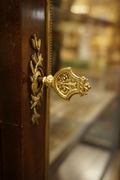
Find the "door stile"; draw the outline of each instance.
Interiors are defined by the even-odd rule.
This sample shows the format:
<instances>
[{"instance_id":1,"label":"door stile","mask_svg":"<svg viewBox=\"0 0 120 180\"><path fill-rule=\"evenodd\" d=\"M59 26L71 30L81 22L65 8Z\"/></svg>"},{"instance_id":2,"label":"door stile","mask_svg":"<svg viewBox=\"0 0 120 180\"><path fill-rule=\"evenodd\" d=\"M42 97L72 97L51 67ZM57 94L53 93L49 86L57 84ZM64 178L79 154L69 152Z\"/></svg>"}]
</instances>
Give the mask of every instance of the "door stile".
<instances>
[{"instance_id":1,"label":"door stile","mask_svg":"<svg viewBox=\"0 0 120 180\"><path fill-rule=\"evenodd\" d=\"M25 180L29 179L30 180L44 180L45 178L45 164L46 166L45 157L45 135L46 121L45 123L46 115L46 109L47 111L46 102L46 91L44 91L43 97L42 104L38 111L41 116L40 115L39 124L34 126L31 122L32 112L30 108L30 97L31 93L30 86L30 78L31 72L29 66L31 56L34 51L31 46L31 45L30 41L33 35L36 34L38 39L41 39L41 46L40 53L41 53L44 60L43 61L44 72L45 74L47 70L46 43L46 31L45 33L46 25L46 20L45 22L46 16L45 11L46 5L45 0L35 0L37 1L31 0L23 0L21 5L22 13L22 61L25 63L22 63L22 71L24 74L25 80L22 87L23 91L22 109L23 127L23 160L24 178Z\"/></svg>"},{"instance_id":2,"label":"door stile","mask_svg":"<svg viewBox=\"0 0 120 180\"><path fill-rule=\"evenodd\" d=\"M30 96L31 92L30 87L30 71L29 64L32 52L33 52L30 41L32 35L36 34L38 38L40 38L42 42L41 52L44 60L43 64L45 74L47 74L47 66L46 43L46 14L45 7L46 9L46 4L45 0L17 0L13 1L5 0L7 1L2 0L0 12L2 12L0 21L2 25L0 28L1 32L0 41L2 45L0 51L0 64L1 86L2 86L1 91L2 120L1 120L2 156L2 180L29 180L44 180L46 175L45 169L47 158L47 151L46 132L47 128L45 120L49 117L46 115L47 109L46 103L48 102L46 94L47 89L44 92L43 98L42 105L39 111L41 115L39 122L39 125L32 125L31 120L32 113L30 107Z\"/></svg>"}]
</instances>

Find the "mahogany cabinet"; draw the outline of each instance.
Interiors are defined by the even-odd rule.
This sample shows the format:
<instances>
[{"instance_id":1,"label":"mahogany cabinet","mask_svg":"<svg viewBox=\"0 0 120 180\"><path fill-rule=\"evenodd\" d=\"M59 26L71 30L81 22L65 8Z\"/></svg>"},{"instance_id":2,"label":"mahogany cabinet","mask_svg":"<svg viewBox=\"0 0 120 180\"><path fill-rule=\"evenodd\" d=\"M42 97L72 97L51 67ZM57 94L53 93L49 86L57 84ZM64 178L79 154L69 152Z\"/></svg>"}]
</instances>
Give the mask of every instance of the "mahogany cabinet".
<instances>
[{"instance_id":1,"label":"mahogany cabinet","mask_svg":"<svg viewBox=\"0 0 120 180\"><path fill-rule=\"evenodd\" d=\"M40 111L41 116L39 121L39 125L34 125L31 123L31 119L30 96L31 92L30 85L30 69L29 62L30 64L31 55L33 51L30 40L35 33L39 39L40 38L42 43L40 52L41 51L44 62L43 60L44 73L47 74L49 73L48 53L49 51L48 46L49 20L48 22L49 14L49 1L45 0L1 0L0 11L0 79L0 180L44 180L47 175L46 171L47 167L47 142L46 144L47 135L46 131L47 127L47 121L48 117L47 113L48 103L48 94L46 88L43 95L42 105Z\"/></svg>"},{"instance_id":2,"label":"mahogany cabinet","mask_svg":"<svg viewBox=\"0 0 120 180\"><path fill-rule=\"evenodd\" d=\"M49 105L50 93L48 88L44 87L43 97L41 107L38 111L40 115L39 124L33 124L31 120L33 113L31 109L31 72L30 63L34 49L32 46L31 40L36 33L37 38L41 40L40 53L43 59L43 70L45 76L50 74L52 68L52 75L59 69L60 63L59 59L60 57L59 51L61 44L62 33L56 31L54 27L52 28L51 16L54 22L59 19L60 5L60 0L8 0L1 0L0 11L0 180L48 180L48 173L50 168L52 178L52 173L57 169L65 157L75 144L75 143L79 141L91 126L96 122L98 117L112 101L116 96L114 93L109 95L106 91L102 95L104 100L101 106L98 100L97 106L92 104L94 107L90 110L88 119L83 115L83 121L80 122L80 128L75 129L75 136L70 135L73 137L72 144L70 140L69 146L65 145L65 148L59 154L51 166L49 167L49 138L50 125L49 122ZM82 22L86 22L87 16L79 17ZM66 14L66 10L61 14L61 18ZM82 109L81 107L82 114L88 114ZM68 21L70 17L66 16L66 21ZM60 149L60 142L56 149ZM72 14L72 18L74 19L77 17ZM51 1L53 2L53 8L51 8ZM59 110L55 104L56 111L60 111ZM61 129L55 130L59 133ZM73 100L72 108L74 103L75 105L74 99ZM51 37L53 32L55 36ZM68 2L71 4L72 0ZM89 103L90 103L90 99L88 98ZM85 117L87 120L84 122ZM86 71L82 71L86 74ZM94 109L96 106L96 112ZM100 99L100 92L99 97Z\"/></svg>"}]
</instances>

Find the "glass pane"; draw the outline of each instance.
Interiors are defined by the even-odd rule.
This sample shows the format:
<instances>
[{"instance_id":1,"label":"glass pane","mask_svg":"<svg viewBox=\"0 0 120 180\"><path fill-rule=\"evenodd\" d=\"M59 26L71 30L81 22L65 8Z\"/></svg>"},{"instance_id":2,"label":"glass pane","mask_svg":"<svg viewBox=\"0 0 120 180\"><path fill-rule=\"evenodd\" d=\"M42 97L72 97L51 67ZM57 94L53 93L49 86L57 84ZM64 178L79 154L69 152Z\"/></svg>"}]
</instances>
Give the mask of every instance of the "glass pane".
<instances>
[{"instance_id":1,"label":"glass pane","mask_svg":"<svg viewBox=\"0 0 120 180\"><path fill-rule=\"evenodd\" d=\"M84 75L88 78L91 86L92 87L87 96L81 97L78 95L73 96L69 102L62 99L51 89L51 105L50 134L50 157L49 161L50 167L49 180L99 180L106 172L112 153L112 149L115 153L118 149L119 125L119 110L120 76L120 54L119 50L120 46L119 21L119 8L117 0L52 0L52 38L53 36L52 47L53 52L52 71L53 76L59 69L66 67L72 67L73 72L80 77ZM112 168L113 172L114 174L114 168Z\"/></svg>"}]
</instances>

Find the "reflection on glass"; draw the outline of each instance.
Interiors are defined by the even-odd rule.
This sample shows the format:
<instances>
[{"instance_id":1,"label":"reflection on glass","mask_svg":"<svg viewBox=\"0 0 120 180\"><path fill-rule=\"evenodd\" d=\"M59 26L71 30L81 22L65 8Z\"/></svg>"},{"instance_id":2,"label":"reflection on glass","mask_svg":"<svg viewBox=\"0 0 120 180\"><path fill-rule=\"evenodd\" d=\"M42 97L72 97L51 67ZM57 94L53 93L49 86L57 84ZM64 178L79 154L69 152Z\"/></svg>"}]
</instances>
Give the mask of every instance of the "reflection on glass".
<instances>
[{"instance_id":1,"label":"reflection on glass","mask_svg":"<svg viewBox=\"0 0 120 180\"><path fill-rule=\"evenodd\" d=\"M50 132L50 157L49 161L50 165L50 175L49 180L101 180L99 179L108 180L113 180L115 176L117 177L118 168L119 160L117 154L118 150L119 134L119 118L120 82L120 51L119 53L120 44L119 23L120 25L118 0L97 0L99 1L91 0L52 0L53 5L52 10L53 26L52 24L53 32L52 30L53 42L52 47L53 51L52 74L53 74L63 67L72 67L73 72L79 76L85 75L89 80L92 88L87 96L81 98L79 95L73 96L69 102L59 98L52 90L51 93L51 109ZM112 171L108 171L110 167Z\"/></svg>"}]
</instances>

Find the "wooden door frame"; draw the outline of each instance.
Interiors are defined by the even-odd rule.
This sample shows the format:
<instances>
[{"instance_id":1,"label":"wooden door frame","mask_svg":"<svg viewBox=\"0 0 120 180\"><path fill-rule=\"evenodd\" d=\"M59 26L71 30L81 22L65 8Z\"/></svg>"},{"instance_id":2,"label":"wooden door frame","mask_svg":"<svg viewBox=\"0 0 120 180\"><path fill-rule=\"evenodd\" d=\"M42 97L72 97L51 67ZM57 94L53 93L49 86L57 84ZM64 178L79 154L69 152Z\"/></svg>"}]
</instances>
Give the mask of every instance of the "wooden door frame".
<instances>
[{"instance_id":1,"label":"wooden door frame","mask_svg":"<svg viewBox=\"0 0 120 180\"><path fill-rule=\"evenodd\" d=\"M1 161L0 166L1 174L0 179L3 180L29 180L43 180L48 178L48 149L49 133L48 129L49 125L49 109L48 111L49 103L49 91L45 88L44 92L42 105L40 110L41 118L38 125L32 125L30 121L31 117L30 102L30 81L29 77L30 73L29 68L30 54L31 56L32 49L30 45L30 38L35 32L42 41L42 46L41 50L44 61L43 63L45 76L50 73L50 39L49 41L50 33L50 4L48 0L17 0L13 1L5 0L7 1L1 0L0 17L1 24L0 31L1 32L0 39L1 44L0 55L0 79L1 83L0 103L1 111L0 125L1 129L0 133L1 137L0 147ZM35 11L35 19L32 15L34 9ZM43 13L37 16L36 12L40 12Z\"/></svg>"}]
</instances>

